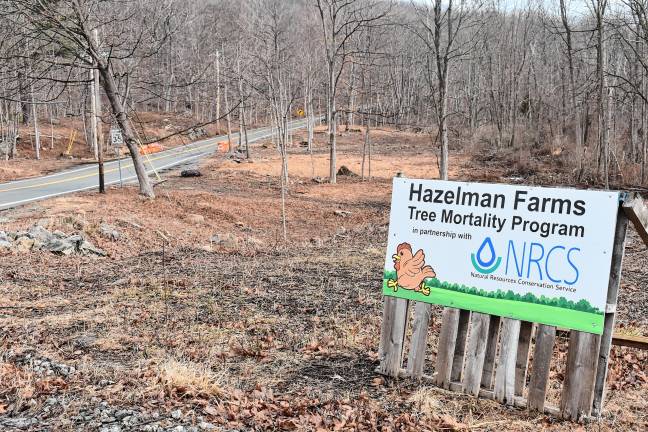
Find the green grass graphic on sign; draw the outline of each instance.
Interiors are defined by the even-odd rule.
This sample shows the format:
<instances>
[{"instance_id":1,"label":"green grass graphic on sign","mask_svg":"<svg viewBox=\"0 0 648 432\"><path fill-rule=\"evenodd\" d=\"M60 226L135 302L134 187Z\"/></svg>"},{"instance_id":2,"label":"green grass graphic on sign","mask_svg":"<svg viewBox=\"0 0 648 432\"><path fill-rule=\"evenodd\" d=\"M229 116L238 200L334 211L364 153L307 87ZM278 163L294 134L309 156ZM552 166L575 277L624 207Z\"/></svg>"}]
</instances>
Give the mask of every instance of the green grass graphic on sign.
<instances>
[{"instance_id":1,"label":"green grass graphic on sign","mask_svg":"<svg viewBox=\"0 0 648 432\"><path fill-rule=\"evenodd\" d=\"M603 330L604 320L604 313L585 300L574 302L561 297L537 297L531 293L519 294L509 290L488 291L462 285L443 282L435 278L427 279L424 284L431 289L429 295L410 290L392 288L393 284L387 282L396 280L396 272L389 270L385 270L383 280L383 291L384 295L431 303L449 307L471 310L488 314L540 323L560 327L565 327L587 332L601 334Z\"/></svg>"}]
</instances>

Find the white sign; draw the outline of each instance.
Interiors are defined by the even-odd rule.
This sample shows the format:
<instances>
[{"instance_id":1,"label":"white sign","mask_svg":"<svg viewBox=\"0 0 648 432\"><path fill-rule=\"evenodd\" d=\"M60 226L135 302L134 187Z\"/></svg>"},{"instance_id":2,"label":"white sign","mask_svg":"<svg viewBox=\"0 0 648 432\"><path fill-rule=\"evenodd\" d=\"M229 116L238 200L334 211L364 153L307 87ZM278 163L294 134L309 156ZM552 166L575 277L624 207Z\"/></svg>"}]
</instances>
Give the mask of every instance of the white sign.
<instances>
[{"instance_id":1,"label":"white sign","mask_svg":"<svg viewBox=\"0 0 648 432\"><path fill-rule=\"evenodd\" d=\"M123 137L120 129L116 128L112 128L110 131L111 140L111 144L116 147L121 147L124 143Z\"/></svg>"},{"instance_id":2,"label":"white sign","mask_svg":"<svg viewBox=\"0 0 648 432\"><path fill-rule=\"evenodd\" d=\"M619 192L534 187L394 178L389 234L383 285L383 294L601 334L602 333L619 197Z\"/></svg>"}]
</instances>

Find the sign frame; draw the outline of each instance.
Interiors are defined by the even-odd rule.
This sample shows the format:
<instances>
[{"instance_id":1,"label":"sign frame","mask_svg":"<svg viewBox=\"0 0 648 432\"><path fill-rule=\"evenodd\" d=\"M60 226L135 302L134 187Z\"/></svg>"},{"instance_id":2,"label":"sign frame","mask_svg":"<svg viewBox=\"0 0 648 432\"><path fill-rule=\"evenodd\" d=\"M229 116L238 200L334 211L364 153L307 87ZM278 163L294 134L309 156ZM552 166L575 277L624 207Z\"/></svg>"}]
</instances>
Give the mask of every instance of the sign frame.
<instances>
[{"instance_id":1,"label":"sign frame","mask_svg":"<svg viewBox=\"0 0 648 432\"><path fill-rule=\"evenodd\" d=\"M557 331L557 327L447 307L443 310L441 328L439 332L434 375L424 374L428 348L427 334L434 314L430 304L384 295L384 306L378 355L380 364L376 369L377 373L396 378L407 377L427 382L452 391L467 393L482 398L494 399L504 404L527 409L574 421L582 421L602 414L609 357L612 343L617 301L628 225L631 221L648 247L648 207L637 193L621 192L618 209L605 311L605 327L602 335L571 330L568 346L567 364L563 372L565 377L559 406L550 405L546 399ZM529 359L533 350L533 363L530 382L526 379ZM403 368L404 357L407 352L407 367ZM412 328L410 338L406 337L410 324Z\"/></svg>"}]
</instances>

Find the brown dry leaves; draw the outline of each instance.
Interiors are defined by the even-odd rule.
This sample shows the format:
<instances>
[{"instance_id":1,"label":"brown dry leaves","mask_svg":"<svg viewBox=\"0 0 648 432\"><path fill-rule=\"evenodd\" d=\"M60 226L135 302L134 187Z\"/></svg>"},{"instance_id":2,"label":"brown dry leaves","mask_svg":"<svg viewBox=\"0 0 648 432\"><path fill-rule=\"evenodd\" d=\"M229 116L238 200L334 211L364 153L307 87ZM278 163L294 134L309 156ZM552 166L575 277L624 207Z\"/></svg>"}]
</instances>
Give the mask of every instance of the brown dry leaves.
<instances>
[{"instance_id":1,"label":"brown dry leaves","mask_svg":"<svg viewBox=\"0 0 648 432\"><path fill-rule=\"evenodd\" d=\"M254 391L243 394L241 391L231 393L229 399L216 406L209 405L203 409L204 414L211 416L213 422L232 428L253 428L259 430L272 429L310 431L354 431L358 430L377 431L421 431L445 429L454 430L462 430L467 427L447 414L441 417L418 416L407 413L389 412L372 400L364 393L357 398L325 401L315 398L275 396L272 391L258 386Z\"/></svg>"}]
</instances>

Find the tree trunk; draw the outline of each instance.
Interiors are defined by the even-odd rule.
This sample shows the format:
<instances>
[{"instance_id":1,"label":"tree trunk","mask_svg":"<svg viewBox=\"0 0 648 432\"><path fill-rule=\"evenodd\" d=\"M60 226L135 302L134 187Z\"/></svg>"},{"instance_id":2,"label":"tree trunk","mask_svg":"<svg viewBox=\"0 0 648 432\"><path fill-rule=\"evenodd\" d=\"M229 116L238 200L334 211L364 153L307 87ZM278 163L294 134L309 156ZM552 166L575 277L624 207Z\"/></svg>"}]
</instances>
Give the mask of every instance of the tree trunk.
<instances>
[{"instance_id":1,"label":"tree trunk","mask_svg":"<svg viewBox=\"0 0 648 432\"><path fill-rule=\"evenodd\" d=\"M331 63L329 66L329 135L330 157L329 176L329 181L332 185L336 183L336 173L337 175L336 164L336 122L337 113L336 108L333 70L333 66Z\"/></svg>"},{"instance_id":2,"label":"tree trunk","mask_svg":"<svg viewBox=\"0 0 648 432\"><path fill-rule=\"evenodd\" d=\"M29 124L30 120L30 109L28 101L28 92L26 80L25 75L22 71L19 71L18 74L19 87L20 97L20 104L22 115L22 123L25 127Z\"/></svg>"},{"instance_id":3,"label":"tree trunk","mask_svg":"<svg viewBox=\"0 0 648 432\"><path fill-rule=\"evenodd\" d=\"M231 118L230 107L228 93L228 88L227 83L224 87L224 97L225 101L226 119L227 130L228 144L228 148L229 152L233 152L232 145L232 137Z\"/></svg>"},{"instance_id":4,"label":"tree trunk","mask_svg":"<svg viewBox=\"0 0 648 432\"><path fill-rule=\"evenodd\" d=\"M40 161L40 150L41 146L40 139L40 132L38 122L37 112L36 105L34 102L33 84L31 90L31 103L32 107L34 124L35 146L36 159Z\"/></svg>"},{"instance_id":5,"label":"tree trunk","mask_svg":"<svg viewBox=\"0 0 648 432\"><path fill-rule=\"evenodd\" d=\"M99 69L103 85L113 113L123 133L125 142L130 152L134 167L139 183L140 194L152 198L156 197L148 177L142 160L134 133L129 122L123 105L119 97L117 86L115 82L109 65L100 62Z\"/></svg>"},{"instance_id":6,"label":"tree trunk","mask_svg":"<svg viewBox=\"0 0 648 432\"><path fill-rule=\"evenodd\" d=\"M440 177L443 181L448 179L449 153L449 149L447 125L447 107L448 103L447 92L447 76L439 80L441 94L440 96L439 119L440 150Z\"/></svg>"},{"instance_id":7,"label":"tree trunk","mask_svg":"<svg viewBox=\"0 0 648 432\"><path fill-rule=\"evenodd\" d=\"M598 0L596 13L597 15L597 52L598 91L599 91L598 98L599 111L598 115L599 129L599 153L602 160L605 188L609 190L609 126L608 121L609 99L608 89L606 75L606 58L605 35L604 23L605 7L605 0Z\"/></svg>"}]
</instances>

